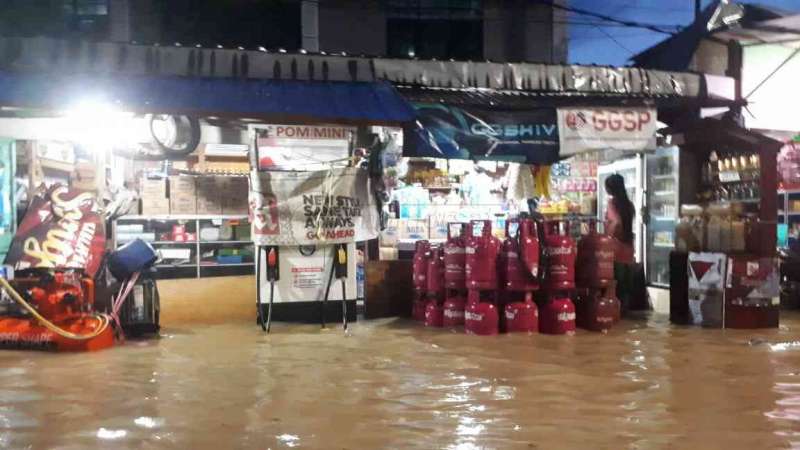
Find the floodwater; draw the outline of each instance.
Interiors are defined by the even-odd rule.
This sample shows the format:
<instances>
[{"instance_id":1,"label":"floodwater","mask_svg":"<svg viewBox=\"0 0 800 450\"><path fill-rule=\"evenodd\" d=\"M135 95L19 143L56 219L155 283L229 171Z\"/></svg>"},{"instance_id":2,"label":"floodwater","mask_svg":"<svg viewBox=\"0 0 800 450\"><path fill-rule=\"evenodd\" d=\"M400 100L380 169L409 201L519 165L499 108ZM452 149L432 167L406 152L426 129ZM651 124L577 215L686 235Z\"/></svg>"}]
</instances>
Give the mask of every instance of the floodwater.
<instances>
[{"instance_id":1,"label":"floodwater","mask_svg":"<svg viewBox=\"0 0 800 450\"><path fill-rule=\"evenodd\" d=\"M800 448L800 314L784 313L781 330L728 331L670 326L664 316L624 321L608 335L580 331L575 337L532 335L481 337L425 328L399 319L356 323L346 337L339 327L322 331L313 326L277 325L267 337L257 327L235 324L165 330L160 340L134 342L99 353L77 355L0 351L0 447L48 449L119 448L233 449L237 448L398 449L729 449Z\"/></svg>"}]
</instances>

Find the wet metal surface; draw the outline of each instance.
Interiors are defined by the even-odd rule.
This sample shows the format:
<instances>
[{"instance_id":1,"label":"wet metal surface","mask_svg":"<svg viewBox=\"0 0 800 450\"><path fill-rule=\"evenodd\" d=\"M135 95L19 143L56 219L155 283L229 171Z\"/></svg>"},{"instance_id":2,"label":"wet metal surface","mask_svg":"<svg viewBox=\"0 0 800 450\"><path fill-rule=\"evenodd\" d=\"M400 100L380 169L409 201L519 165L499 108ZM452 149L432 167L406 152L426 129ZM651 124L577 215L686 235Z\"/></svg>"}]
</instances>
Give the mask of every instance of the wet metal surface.
<instances>
[{"instance_id":1,"label":"wet metal surface","mask_svg":"<svg viewBox=\"0 0 800 450\"><path fill-rule=\"evenodd\" d=\"M321 331L315 327L277 324L271 336L264 336L256 326L222 325L166 330L161 340L126 344L108 351L79 355L0 351L0 448L71 449L96 448L300 448L355 449L389 448L502 449L657 449L664 448L725 449L800 448L800 314L784 314L781 330L725 331L670 326L663 316L644 321L625 321L608 335L580 331L576 337L526 336L475 337L441 330L429 330L405 321L358 322L346 338L339 329Z\"/></svg>"}]
</instances>

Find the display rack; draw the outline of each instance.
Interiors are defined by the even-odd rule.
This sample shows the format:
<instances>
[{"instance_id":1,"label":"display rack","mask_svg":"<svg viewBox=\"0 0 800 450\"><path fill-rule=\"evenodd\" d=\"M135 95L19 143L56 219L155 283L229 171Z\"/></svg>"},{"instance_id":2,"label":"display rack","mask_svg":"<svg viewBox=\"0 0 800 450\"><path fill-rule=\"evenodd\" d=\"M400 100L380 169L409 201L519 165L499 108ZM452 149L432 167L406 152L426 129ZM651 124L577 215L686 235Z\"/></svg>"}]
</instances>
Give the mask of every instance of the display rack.
<instances>
[{"instance_id":1,"label":"display rack","mask_svg":"<svg viewBox=\"0 0 800 450\"><path fill-rule=\"evenodd\" d=\"M249 226L248 217L244 215L128 215L116 219L112 226L112 239L114 248L118 248L131 240L126 238L127 234L121 237L118 231L119 225L142 224L147 233L156 233L156 239L143 239L154 247L161 254L162 249L189 249L189 257L176 261L170 258L162 258L154 265L158 271L157 279L197 278L254 274L253 244L249 237L245 238L234 236L229 239L203 239L200 231L205 227L221 226L222 221L239 221L241 226ZM158 239L158 234L170 229L174 225L184 225L188 231L197 237L193 240L182 241ZM237 249L240 255L232 261L226 261L219 257L212 256L221 248Z\"/></svg>"},{"instance_id":2,"label":"display rack","mask_svg":"<svg viewBox=\"0 0 800 450\"><path fill-rule=\"evenodd\" d=\"M795 188L791 189L782 189L778 190L778 211L777 216L778 224L785 224L787 228L788 237L795 240L800 238L794 229L800 229L800 188Z\"/></svg>"}]
</instances>

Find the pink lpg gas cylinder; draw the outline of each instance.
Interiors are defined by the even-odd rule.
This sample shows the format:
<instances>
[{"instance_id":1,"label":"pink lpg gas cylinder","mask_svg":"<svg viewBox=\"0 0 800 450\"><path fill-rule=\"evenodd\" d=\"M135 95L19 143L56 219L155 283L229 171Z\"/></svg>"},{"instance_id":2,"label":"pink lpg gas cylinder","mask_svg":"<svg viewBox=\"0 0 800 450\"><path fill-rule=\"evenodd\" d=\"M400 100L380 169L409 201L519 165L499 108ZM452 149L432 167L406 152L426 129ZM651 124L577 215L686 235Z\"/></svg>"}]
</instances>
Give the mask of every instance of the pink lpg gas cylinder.
<instances>
[{"instance_id":1,"label":"pink lpg gas cylinder","mask_svg":"<svg viewBox=\"0 0 800 450\"><path fill-rule=\"evenodd\" d=\"M501 245L499 240L491 234L491 221L471 221L471 231L466 240L465 259L466 288L470 290L497 290L498 286L497 267L497 260Z\"/></svg>"},{"instance_id":2,"label":"pink lpg gas cylinder","mask_svg":"<svg viewBox=\"0 0 800 450\"><path fill-rule=\"evenodd\" d=\"M456 327L464 325L465 309L466 303L464 298L460 295L451 296L446 299L443 305L443 327Z\"/></svg>"},{"instance_id":3,"label":"pink lpg gas cylinder","mask_svg":"<svg viewBox=\"0 0 800 450\"><path fill-rule=\"evenodd\" d=\"M465 243L466 233L470 227L466 224L460 223L450 223L448 226L448 237L444 247L444 266L445 268L444 277L445 289L451 289L462 290L466 288L465 281Z\"/></svg>"},{"instance_id":4,"label":"pink lpg gas cylinder","mask_svg":"<svg viewBox=\"0 0 800 450\"><path fill-rule=\"evenodd\" d=\"M431 258L430 249L430 242L426 240L415 241L415 250L412 267L413 279L413 286L416 291L421 292L427 291L427 282L428 262Z\"/></svg>"},{"instance_id":5,"label":"pink lpg gas cylinder","mask_svg":"<svg viewBox=\"0 0 800 450\"><path fill-rule=\"evenodd\" d=\"M445 287L444 286L444 276L445 268L443 248L440 246L432 246L430 252L430 257L427 262L426 290L429 297L443 299Z\"/></svg>"},{"instance_id":6,"label":"pink lpg gas cylinder","mask_svg":"<svg viewBox=\"0 0 800 450\"><path fill-rule=\"evenodd\" d=\"M549 300L542 309L539 324L539 329L541 333L550 334L567 334L571 335L575 333L576 325L575 319L576 319L575 307L572 301L567 296L563 294Z\"/></svg>"},{"instance_id":7,"label":"pink lpg gas cylinder","mask_svg":"<svg viewBox=\"0 0 800 450\"><path fill-rule=\"evenodd\" d=\"M412 301L412 319L420 321L424 321L426 304L428 267L429 260L431 259L430 243L426 240L420 240L415 243L415 251L412 266L412 273L414 292L414 298Z\"/></svg>"},{"instance_id":8,"label":"pink lpg gas cylinder","mask_svg":"<svg viewBox=\"0 0 800 450\"><path fill-rule=\"evenodd\" d=\"M425 307L424 316L424 322L426 326L435 327L442 327L443 323L443 318L444 284L444 258L443 249L440 245L432 248L431 253L431 257L428 262L427 283L428 301Z\"/></svg>"},{"instance_id":9,"label":"pink lpg gas cylinder","mask_svg":"<svg viewBox=\"0 0 800 450\"><path fill-rule=\"evenodd\" d=\"M596 221L589 221L589 234L582 236L578 244L577 255L576 276L578 285L585 288L596 288L608 286L614 279L615 244L612 238L605 234L596 233Z\"/></svg>"},{"instance_id":10,"label":"pink lpg gas cylinder","mask_svg":"<svg viewBox=\"0 0 800 450\"><path fill-rule=\"evenodd\" d=\"M620 306L619 301L611 296L607 295L607 290L601 289L579 289L576 307L576 324L580 327L592 331L607 332L614 324L619 314Z\"/></svg>"},{"instance_id":11,"label":"pink lpg gas cylinder","mask_svg":"<svg viewBox=\"0 0 800 450\"><path fill-rule=\"evenodd\" d=\"M553 292L561 290L575 289L575 276L576 250L575 242L564 232L560 231L561 225L560 221L549 222L546 228L545 241L548 267L547 268L547 285L548 291Z\"/></svg>"},{"instance_id":12,"label":"pink lpg gas cylinder","mask_svg":"<svg viewBox=\"0 0 800 450\"><path fill-rule=\"evenodd\" d=\"M499 332L499 315L497 307L493 301L481 301L480 296L480 291L474 290L468 291L468 298L464 318L465 330L467 334L484 335L497 335ZM490 296L496 296L496 291L493 291Z\"/></svg>"},{"instance_id":13,"label":"pink lpg gas cylinder","mask_svg":"<svg viewBox=\"0 0 800 450\"><path fill-rule=\"evenodd\" d=\"M510 303L505 306L506 331L510 333L517 332L524 332L531 333L539 331L539 317L537 305L532 301L532 292L526 292L524 302L514 302Z\"/></svg>"},{"instance_id":14,"label":"pink lpg gas cylinder","mask_svg":"<svg viewBox=\"0 0 800 450\"><path fill-rule=\"evenodd\" d=\"M504 288L509 291L527 292L538 289L540 251L541 249L536 231L536 223L531 219L512 219L506 222L506 239L503 243L501 254L503 256L500 268L504 282Z\"/></svg>"},{"instance_id":15,"label":"pink lpg gas cylinder","mask_svg":"<svg viewBox=\"0 0 800 450\"><path fill-rule=\"evenodd\" d=\"M412 319L420 322L424 322L425 318L425 310L427 306L427 298L424 292L414 293L414 298L412 302Z\"/></svg>"}]
</instances>

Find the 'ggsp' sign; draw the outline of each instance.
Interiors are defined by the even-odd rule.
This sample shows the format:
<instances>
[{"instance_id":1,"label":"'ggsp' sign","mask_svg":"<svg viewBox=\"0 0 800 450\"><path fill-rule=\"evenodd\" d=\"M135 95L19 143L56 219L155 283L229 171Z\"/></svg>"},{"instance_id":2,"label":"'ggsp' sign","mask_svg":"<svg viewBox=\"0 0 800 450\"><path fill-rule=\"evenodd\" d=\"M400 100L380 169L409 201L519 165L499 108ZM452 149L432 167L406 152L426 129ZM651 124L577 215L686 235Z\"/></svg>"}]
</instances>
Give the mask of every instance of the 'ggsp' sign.
<instances>
[{"instance_id":1,"label":"'ggsp' sign","mask_svg":"<svg viewBox=\"0 0 800 450\"><path fill-rule=\"evenodd\" d=\"M641 131L654 122L654 115L648 110L644 109L628 110L615 109L611 110L605 109L595 109L597 110L569 112L566 117L566 126L573 130L578 130L589 125L596 131L600 132L607 131Z\"/></svg>"},{"instance_id":2,"label":"'ggsp' sign","mask_svg":"<svg viewBox=\"0 0 800 450\"><path fill-rule=\"evenodd\" d=\"M657 115L655 109L645 108L565 108L558 111L558 121L561 156L590 151L613 149L628 151L642 151L655 148L655 135L657 128Z\"/></svg>"}]
</instances>

